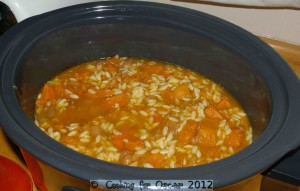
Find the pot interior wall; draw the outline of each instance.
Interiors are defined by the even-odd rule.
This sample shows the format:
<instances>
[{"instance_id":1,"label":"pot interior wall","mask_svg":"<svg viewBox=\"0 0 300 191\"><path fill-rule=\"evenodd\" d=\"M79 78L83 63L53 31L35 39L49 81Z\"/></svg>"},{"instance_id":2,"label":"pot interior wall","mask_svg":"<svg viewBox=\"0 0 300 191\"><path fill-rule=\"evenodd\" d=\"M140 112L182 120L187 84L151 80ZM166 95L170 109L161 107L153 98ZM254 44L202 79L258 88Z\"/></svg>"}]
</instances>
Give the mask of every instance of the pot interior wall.
<instances>
[{"instance_id":1,"label":"pot interior wall","mask_svg":"<svg viewBox=\"0 0 300 191\"><path fill-rule=\"evenodd\" d=\"M268 90L257 72L253 69L249 63L249 58L242 57L235 52L208 35L206 36L201 36L187 31L174 29L169 27L150 25L113 23L115 24L90 24L65 28L57 30L41 37L27 49L18 66L15 78L19 91L19 99L22 107L29 118L34 119L34 102L39 91L44 83L62 70L85 61L117 55L129 57L145 58L163 61L183 66L205 75L220 84L237 98L246 111L249 117L253 127L254 138L258 137L267 125L271 111L271 99Z\"/></svg>"}]
</instances>

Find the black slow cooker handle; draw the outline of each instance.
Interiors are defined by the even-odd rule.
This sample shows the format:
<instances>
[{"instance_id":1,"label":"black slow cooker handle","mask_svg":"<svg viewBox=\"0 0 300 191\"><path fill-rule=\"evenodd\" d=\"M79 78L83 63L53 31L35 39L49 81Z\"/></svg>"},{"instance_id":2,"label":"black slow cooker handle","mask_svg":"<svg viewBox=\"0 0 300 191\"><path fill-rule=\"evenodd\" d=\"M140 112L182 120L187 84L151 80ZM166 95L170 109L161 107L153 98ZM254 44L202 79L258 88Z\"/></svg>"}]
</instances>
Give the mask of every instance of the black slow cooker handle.
<instances>
[{"instance_id":1,"label":"black slow cooker handle","mask_svg":"<svg viewBox=\"0 0 300 191\"><path fill-rule=\"evenodd\" d=\"M75 187L69 186L64 186L61 191L83 191L83 190Z\"/></svg>"},{"instance_id":2,"label":"black slow cooker handle","mask_svg":"<svg viewBox=\"0 0 300 191\"><path fill-rule=\"evenodd\" d=\"M0 37L3 34L13 26L13 25L17 24L17 21L14 15L7 5L3 4L5 3L0 2Z\"/></svg>"}]
</instances>

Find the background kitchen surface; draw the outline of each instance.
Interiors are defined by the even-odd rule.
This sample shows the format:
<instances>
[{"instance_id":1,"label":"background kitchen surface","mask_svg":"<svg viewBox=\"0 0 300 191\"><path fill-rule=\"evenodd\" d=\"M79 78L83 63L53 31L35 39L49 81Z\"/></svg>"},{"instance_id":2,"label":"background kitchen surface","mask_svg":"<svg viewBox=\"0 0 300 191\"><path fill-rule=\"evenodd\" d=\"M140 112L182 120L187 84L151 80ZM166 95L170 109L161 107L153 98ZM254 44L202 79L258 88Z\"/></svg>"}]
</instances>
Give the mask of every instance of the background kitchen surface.
<instances>
[{"instance_id":1,"label":"background kitchen surface","mask_svg":"<svg viewBox=\"0 0 300 191\"><path fill-rule=\"evenodd\" d=\"M188 1L182 0L184 1L162 1L167 3L168 2L205 12L214 15L238 25L245 29L258 35L278 40L300 45L300 9L276 8L267 8L232 6L233 7L228 6L213 4L204 4L198 3L201 1L186 0ZM188 3L193 2L195 3Z\"/></svg>"},{"instance_id":2,"label":"background kitchen surface","mask_svg":"<svg viewBox=\"0 0 300 191\"><path fill-rule=\"evenodd\" d=\"M199 0L149 0L147 1L157 2L181 6L197 10L211 14L231 22L257 35L290 43L300 45L300 0L253 0L249 1L239 0L207 0L210 1L223 2L232 4L222 4L206 2ZM1 0L6 4L15 12L17 12L16 17L18 21L28 17L34 14L38 14L69 5L95 1L96 0L50 0L52 1L46 0ZM260 7L239 5L237 4L251 4L249 3L260 5ZM277 4L283 4L283 7L277 7ZM271 7L264 7L267 5L271 5Z\"/></svg>"}]
</instances>

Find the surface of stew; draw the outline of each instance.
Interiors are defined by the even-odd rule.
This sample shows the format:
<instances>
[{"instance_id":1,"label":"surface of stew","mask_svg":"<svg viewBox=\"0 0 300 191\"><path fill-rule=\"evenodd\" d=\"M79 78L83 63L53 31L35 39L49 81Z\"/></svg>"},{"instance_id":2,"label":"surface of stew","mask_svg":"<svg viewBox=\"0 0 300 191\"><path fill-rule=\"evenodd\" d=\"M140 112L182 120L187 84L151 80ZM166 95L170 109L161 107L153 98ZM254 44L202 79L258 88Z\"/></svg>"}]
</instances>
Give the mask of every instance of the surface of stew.
<instances>
[{"instance_id":1,"label":"surface of stew","mask_svg":"<svg viewBox=\"0 0 300 191\"><path fill-rule=\"evenodd\" d=\"M81 64L66 70L56 76L44 85L36 101L35 122L45 133L64 145L81 153L106 161L127 165L153 168L173 168L197 165L222 159L239 151L251 143L252 139L252 130L248 119L244 111L234 98L219 85L201 75L178 66L155 61L121 57L116 56L111 58L97 60Z\"/></svg>"}]
</instances>

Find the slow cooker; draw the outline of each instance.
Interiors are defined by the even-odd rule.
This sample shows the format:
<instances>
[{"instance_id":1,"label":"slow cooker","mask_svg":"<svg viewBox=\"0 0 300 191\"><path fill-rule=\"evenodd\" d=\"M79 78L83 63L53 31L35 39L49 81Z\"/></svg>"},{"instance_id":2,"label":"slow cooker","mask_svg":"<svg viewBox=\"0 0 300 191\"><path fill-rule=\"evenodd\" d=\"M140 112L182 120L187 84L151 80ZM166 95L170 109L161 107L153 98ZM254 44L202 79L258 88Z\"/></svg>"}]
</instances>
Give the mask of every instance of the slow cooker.
<instances>
[{"instance_id":1,"label":"slow cooker","mask_svg":"<svg viewBox=\"0 0 300 191\"><path fill-rule=\"evenodd\" d=\"M289 152L300 146L300 135L299 131L300 81L284 60L271 48L252 34L226 21L204 13L180 7L156 3L133 1L105 1L71 6L32 17L17 24L0 38L0 124L8 136L20 147L35 182L40 190L89 190L91 180L212 180L214 189L221 190L229 188L233 190L248 178L264 171ZM153 59L180 65L205 75L225 87L242 105L249 117L253 128L253 143L235 155L219 161L192 167L169 169L151 169L123 166L102 161L78 153L58 143L46 135L34 125L34 102L40 89L45 82L60 71L85 61L117 55L122 56ZM51 180L55 188L48 188L46 182Z\"/></svg>"}]
</instances>

